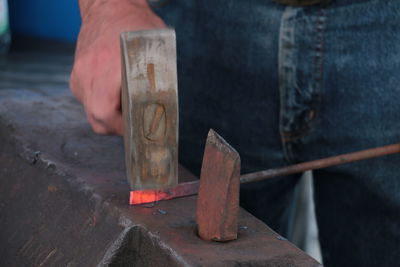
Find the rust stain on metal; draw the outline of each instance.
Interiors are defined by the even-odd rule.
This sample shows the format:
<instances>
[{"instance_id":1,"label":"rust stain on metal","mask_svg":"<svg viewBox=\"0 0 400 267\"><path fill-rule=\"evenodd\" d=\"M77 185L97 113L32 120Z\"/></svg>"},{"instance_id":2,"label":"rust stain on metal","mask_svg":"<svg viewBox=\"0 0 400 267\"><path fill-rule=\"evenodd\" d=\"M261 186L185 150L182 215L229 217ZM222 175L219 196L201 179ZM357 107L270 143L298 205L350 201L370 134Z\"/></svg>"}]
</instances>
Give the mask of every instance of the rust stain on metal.
<instances>
[{"instance_id":1,"label":"rust stain on metal","mask_svg":"<svg viewBox=\"0 0 400 267\"><path fill-rule=\"evenodd\" d=\"M148 65L147 63L147 75L149 83L149 89L154 92L156 89L155 72L155 67L153 63L149 63Z\"/></svg>"},{"instance_id":2,"label":"rust stain on metal","mask_svg":"<svg viewBox=\"0 0 400 267\"><path fill-rule=\"evenodd\" d=\"M143 126L144 134L147 139L151 141L156 141L161 139L165 136L166 132L166 119L165 108L162 104L154 103L145 107L143 119Z\"/></svg>"},{"instance_id":3,"label":"rust stain on metal","mask_svg":"<svg viewBox=\"0 0 400 267\"><path fill-rule=\"evenodd\" d=\"M48 185L47 190L48 188L48 192L57 192L58 190L58 188L56 186L52 185Z\"/></svg>"},{"instance_id":4,"label":"rust stain on metal","mask_svg":"<svg viewBox=\"0 0 400 267\"><path fill-rule=\"evenodd\" d=\"M239 196L240 176L240 159L239 155L225 140L212 130L210 130L207 138L201 172L198 200L197 203L197 214L198 233L201 238L208 241L227 241L237 239L238 225Z\"/></svg>"}]
</instances>

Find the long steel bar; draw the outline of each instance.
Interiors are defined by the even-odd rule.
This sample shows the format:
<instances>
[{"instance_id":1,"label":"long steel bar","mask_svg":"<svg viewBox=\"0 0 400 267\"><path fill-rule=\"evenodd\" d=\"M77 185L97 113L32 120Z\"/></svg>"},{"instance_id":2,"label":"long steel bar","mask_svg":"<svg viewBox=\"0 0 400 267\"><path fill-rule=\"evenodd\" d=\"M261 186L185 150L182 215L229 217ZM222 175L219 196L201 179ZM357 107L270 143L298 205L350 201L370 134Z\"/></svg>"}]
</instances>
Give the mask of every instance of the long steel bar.
<instances>
[{"instance_id":1,"label":"long steel bar","mask_svg":"<svg viewBox=\"0 0 400 267\"><path fill-rule=\"evenodd\" d=\"M280 168L272 169L246 174L241 176L240 181L242 183L246 183L259 181L274 177L283 176L304 172L309 170L313 170L339 165L356 161L368 159L382 156L396 153L400 153L400 143L394 144L360 151L316 160L292 165L285 167Z\"/></svg>"}]
</instances>

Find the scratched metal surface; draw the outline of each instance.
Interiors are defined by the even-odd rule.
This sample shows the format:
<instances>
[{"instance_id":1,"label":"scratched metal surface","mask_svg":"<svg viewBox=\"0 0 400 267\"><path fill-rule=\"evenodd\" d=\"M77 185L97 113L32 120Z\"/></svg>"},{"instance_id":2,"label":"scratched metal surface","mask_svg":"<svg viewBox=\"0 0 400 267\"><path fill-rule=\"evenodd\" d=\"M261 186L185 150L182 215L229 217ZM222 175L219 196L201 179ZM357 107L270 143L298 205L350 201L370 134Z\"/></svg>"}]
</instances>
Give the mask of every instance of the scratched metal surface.
<instances>
[{"instance_id":1,"label":"scratched metal surface","mask_svg":"<svg viewBox=\"0 0 400 267\"><path fill-rule=\"evenodd\" d=\"M72 60L72 51L38 45L35 49L15 50L6 61L0 65L0 266L319 266L317 262L287 241L280 237L264 224L243 210L240 210L238 240L225 243L204 242L197 237L195 219L196 197L184 198L161 202L153 207L132 207L127 204L129 188L125 177L123 143L120 137L94 135L86 121L82 108L67 90L68 77ZM181 172L179 179L188 179L189 174Z\"/></svg>"}]
</instances>

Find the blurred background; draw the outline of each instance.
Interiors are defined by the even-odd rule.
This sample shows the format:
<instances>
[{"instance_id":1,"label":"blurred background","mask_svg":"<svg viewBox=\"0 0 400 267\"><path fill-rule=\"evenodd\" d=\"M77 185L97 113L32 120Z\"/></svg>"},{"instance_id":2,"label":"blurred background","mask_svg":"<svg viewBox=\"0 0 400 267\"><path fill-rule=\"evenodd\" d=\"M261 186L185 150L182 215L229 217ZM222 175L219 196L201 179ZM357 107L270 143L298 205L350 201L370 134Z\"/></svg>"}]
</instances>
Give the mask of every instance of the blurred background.
<instances>
[{"instance_id":1,"label":"blurred background","mask_svg":"<svg viewBox=\"0 0 400 267\"><path fill-rule=\"evenodd\" d=\"M28 88L36 90L40 90L47 87L64 90L68 88L69 75L73 61L74 48L81 22L78 4L78 0L8 0L8 9L6 0L0 0L0 89L19 89ZM309 254L321 262L321 257L318 240L318 234L314 212L314 206L312 198L312 173L306 173L297 189L297 199L294 204L289 239Z\"/></svg>"},{"instance_id":2,"label":"blurred background","mask_svg":"<svg viewBox=\"0 0 400 267\"><path fill-rule=\"evenodd\" d=\"M75 42L80 29L80 16L78 4L78 0L8 0L9 9L9 13L11 32L16 35L34 37L38 37L55 40L69 42ZM6 3L7 0L0 0L2 2Z\"/></svg>"},{"instance_id":3,"label":"blurred background","mask_svg":"<svg viewBox=\"0 0 400 267\"><path fill-rule=\"evenodd\" d=\"M0 89L11 89L15 90L26 89L39 91L48 88L64 90L68 90L68 83L74 55L75 43L78 35L81 22L78 4L78 0L0 0Z\"/></svg>"}]
</instances>

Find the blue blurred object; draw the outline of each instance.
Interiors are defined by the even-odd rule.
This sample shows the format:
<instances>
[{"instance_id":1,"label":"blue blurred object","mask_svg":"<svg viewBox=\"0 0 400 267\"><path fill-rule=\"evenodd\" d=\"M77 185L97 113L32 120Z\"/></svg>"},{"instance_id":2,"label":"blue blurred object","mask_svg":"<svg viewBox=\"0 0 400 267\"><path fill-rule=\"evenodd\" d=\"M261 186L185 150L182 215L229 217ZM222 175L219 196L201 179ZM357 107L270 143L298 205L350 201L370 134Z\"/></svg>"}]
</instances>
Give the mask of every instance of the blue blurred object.
<instances>
[{"instance_id":1,"label":"blue blurred object","mask_svg":"<svg viewBox=\"0 0 400 267\"><path fill-rule=\"evenodd\" d=\"M7 0L0 0L0 55L4 55L8 52L11 41L10 36L9 26L8 9Z\"/></svg>"},{"instance_id":2,"label":"blue blurred object","mask_svg":"<svg viewBox=\"0 0 400 267\"><path fill-rule=\"evenodd\" d=\"M78 4L78 0L9 0L9 6L11 29L12 33L29 36L42 37L50 39L75 42L78 35L81 21Z\"/></svg>"}]
</instances>

